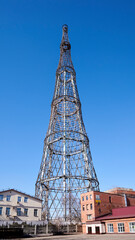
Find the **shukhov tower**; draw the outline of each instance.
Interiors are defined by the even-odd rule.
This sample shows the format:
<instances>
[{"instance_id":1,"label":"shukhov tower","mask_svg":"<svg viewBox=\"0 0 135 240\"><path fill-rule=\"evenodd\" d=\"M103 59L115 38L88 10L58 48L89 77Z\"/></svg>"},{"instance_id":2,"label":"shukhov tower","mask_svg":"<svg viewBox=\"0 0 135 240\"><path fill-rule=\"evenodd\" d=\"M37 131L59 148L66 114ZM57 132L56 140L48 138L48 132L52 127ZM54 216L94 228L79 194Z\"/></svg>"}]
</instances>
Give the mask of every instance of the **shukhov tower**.
<instances>
[{"instance_id":1,"label":"shukhov tower","mask_svg":"<svg viewBox=\"0 0 135 240\"><path fill-rule=\"evenodd\" d=\"M71 221L80 217L80 194L92 190L99 190L99 184L93 164L89 144L89 140L85 128L82 116L80 99L79 98L76 82L76 75L71 58L71 46L68 37L68 26L64 24L62 39L60 47L60 58L57 70L56 71L56 78L55 89L51 107L51 115L48 130L44 142L43 154L40 169L36 183L36 196L42 198L43 202L43 210L47 220L61 219L65 221Z\"/></svg>"}]
</instances>

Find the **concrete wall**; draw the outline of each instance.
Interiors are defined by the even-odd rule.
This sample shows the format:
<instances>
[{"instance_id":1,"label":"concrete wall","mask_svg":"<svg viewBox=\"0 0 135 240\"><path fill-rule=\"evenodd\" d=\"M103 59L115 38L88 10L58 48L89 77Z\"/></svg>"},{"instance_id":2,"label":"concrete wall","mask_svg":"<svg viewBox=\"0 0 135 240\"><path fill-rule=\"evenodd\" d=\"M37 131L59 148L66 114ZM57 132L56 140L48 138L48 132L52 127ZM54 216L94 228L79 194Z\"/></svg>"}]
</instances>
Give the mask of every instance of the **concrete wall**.
<instances>
[{"instance_id":1,"label":"concrete wall","mask_svg":"<svg viewBox=\"0 0 135 240\"><path fill-rule=\"evenodd\" d=\"M78 232L82 232L82 226L80 225L75 224L65 225L60 225L50 224L52 223L46 224L45 222L41 221L40 223L39 221L37 225L36 222L34 226L33 221L31 225L30 223L28 224L19 222L8 222L8 225L6 224L2 226L0 226L0 230L5 229L23 229L23 233L28 234L35 234L33 235L40 234L50 234L65 233Z\"/></svg>"}]
</instances>

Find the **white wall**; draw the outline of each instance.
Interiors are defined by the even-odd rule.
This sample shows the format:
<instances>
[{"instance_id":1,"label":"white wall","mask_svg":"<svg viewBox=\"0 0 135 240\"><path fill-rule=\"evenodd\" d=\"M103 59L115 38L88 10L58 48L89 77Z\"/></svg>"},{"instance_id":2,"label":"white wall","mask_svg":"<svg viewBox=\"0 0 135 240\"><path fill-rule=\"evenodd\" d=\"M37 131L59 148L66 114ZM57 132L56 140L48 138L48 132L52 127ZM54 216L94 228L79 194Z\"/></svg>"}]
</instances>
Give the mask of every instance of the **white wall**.
<instances>
[{"instance_id":1,"label":"white wall","mask_svg":"<svg viewBox=\"0 0 135 240\"><path fill-rule=\"evenodd\" d=\"M100 223L96 223L98 224L92 224L86 225L86 233L88 233L88 227L92 227L92 234L95 234L96 232L96 227L99 227L100 229L100 233L105 233L105 225Z\"/></svg>"},{"instance_id":2,"label":"white wall","mask_svg":"<svg viewBox=\"0 0 135 240\"><path fill-rule=\"evenodd\" d=\"M22 221L39 221L41 220L41 216L42 202L39 200L30 196L28 196L22 193L14 191L15 190L9 191L11 190L4 192L0 192L0 195L3 195L3 199L4 200L0 201L0 207L2 207L2 215L0 215L0 220L7 220L7 221L12 219L13 218L17 217ZM10 215L9 218L6 214L6 207L9 207L10 209ZM21 208L21 215L23 216L17 216L17 208ZM28 210L28 216L24 216L24 209L27 208ZM10 201L7 201L6 199L7 195L10 195L11 197ZM37 217L34 216L34 209L37 209ZM26 204L24 201L24 197L28 197L28 201ZM18 196L22 197L21 198L21 202L18 203L17 200L18 200Z\"/></svg>"}]
</instances>

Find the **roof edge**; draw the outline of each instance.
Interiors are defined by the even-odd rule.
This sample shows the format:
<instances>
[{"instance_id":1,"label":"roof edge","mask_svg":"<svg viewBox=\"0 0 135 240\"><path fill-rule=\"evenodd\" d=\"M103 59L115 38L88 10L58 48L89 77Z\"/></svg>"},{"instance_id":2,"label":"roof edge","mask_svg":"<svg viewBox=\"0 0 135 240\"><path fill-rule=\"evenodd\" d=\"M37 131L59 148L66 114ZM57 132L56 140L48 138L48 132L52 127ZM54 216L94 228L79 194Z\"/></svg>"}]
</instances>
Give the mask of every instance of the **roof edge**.
<instances>
[{"instance_id":1,"label":"roof edge","mask_svg":"<svg viewBox=\"0 0 135 240\"><path fill-rule=\"evenodd\" d=\"M12 188L10 189L0 191L0 194L5 192L12 191L23 194L30 197L40 201L42 201L42 200L36 197L31 195L18 190Z\"/></svg>"}]
</instances>

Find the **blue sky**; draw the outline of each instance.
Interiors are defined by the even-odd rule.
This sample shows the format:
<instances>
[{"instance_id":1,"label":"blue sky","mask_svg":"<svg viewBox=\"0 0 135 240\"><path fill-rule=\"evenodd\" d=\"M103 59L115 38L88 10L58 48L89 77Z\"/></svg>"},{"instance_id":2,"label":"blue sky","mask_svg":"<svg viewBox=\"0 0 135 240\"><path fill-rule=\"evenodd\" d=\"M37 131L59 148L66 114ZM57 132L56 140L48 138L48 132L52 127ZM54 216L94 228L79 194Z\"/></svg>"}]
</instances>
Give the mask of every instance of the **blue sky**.
<instances>
[{"instance_id":1,"label":"blue sky","mask_svg":"<svg viewBox=\"0 0 135 240\"><path fill-rule=\"evenodd\" d=\"M69 38L71 43L72 59L76 72L78 89L82 106L83 117L90 144L94 164L102 191L118 186L135 188L134 174L135 168L135 30L135 1L113 0L90 0L86 1L74 0L65 1L59 0L5 0L1 0L0 3L0 163L0 189L14 188L34 195L35 184L41 161L43 149L43 143L49 123L51 104L55 83L55 73L59 59L59 49L62 33L62 24L68 24L69 28Z\"/></svg>"}]
</instances>

